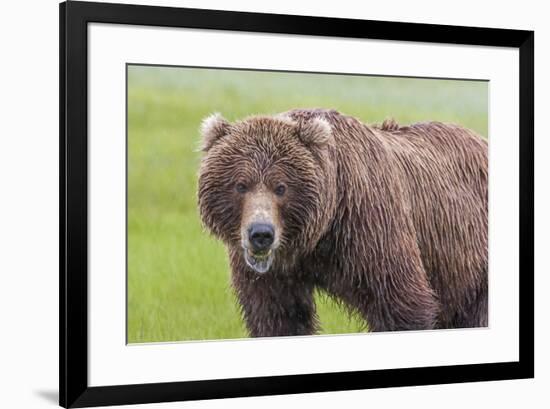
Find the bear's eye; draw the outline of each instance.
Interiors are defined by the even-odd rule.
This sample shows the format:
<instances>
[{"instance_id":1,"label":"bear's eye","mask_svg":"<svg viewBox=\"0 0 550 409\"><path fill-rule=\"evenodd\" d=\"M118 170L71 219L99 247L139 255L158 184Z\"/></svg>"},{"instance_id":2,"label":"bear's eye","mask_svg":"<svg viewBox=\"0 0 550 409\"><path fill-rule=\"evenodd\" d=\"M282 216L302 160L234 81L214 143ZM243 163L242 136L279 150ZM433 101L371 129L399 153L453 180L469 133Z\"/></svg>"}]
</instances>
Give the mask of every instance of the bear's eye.
<instances>
[{"instance_id":1,"label":"bear's eye","mask_svg":"<svg viewBox=\"0 0 550 409\"><path fill-rule=\"evenodd\" d=\"M247 187L244 183L240 182L235 185L235 190L239 193L246 193L247 189Z\"/></svg>"},{"instance_id":2,"label":"bear's eye","mask_svg":"<svg viewBox=\"0 0 550 409\"><path fill-rule=\"evenodd\" d=\"M274 191L276 195L281 196L283 196L286 191L286 186L282 184L281 184L277 186Z\"/></svg>"}]
</instances>

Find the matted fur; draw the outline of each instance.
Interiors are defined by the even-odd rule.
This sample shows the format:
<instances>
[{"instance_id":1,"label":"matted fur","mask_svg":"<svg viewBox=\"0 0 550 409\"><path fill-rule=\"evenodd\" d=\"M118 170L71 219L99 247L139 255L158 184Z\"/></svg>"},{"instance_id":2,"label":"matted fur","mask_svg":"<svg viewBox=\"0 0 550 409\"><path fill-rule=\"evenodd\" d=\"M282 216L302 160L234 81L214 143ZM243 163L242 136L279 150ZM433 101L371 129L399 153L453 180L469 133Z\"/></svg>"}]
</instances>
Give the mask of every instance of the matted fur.
<instances>
[{"instance_id":1,"label":"matted fur","mask_svg":"<svg viewBox=\"0 0 550 409\"><path fill-rule=\"evenodd\" d=\"M332 110L294 110L274 117L251 117L230 125L219 116L208 129L223 130L223 137L210 138L199 172L199 207L204 226L225 242L229 253L233 283L249 332L253 336L302 335L315 333L319 328L312 294L317 287L339 300L366 320L371 331L487 326L488 293L487 143L473 132L459 126L432 122L400 127L394 120L372 127ZM260 276L246 265L240 245L240 219L243 201L233 188L239 181L271 187L282 180L288 187L287 195L277 201L282 227L281 247L269 272Z\"/></svg>"}]
</instances>

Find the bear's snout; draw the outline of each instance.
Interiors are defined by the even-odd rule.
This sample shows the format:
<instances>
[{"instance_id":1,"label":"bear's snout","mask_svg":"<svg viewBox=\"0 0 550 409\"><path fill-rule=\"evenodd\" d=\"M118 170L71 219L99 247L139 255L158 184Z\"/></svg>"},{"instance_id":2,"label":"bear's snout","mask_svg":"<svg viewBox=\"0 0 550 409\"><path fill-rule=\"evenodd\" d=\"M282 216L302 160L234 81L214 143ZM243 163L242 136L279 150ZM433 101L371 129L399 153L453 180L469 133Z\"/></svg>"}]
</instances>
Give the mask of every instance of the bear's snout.
<instances>
[{"instance_id":1,"label":"bear's snout","mask_svg":"<svg viewBox=\"0 0 550 409\"><path fill-rule=\"evenodd\" d=\"M256 191L248 194L244 201L243 208L243 216L241 222L241 246L243 247L244 257L248 266L258 273L262 274L267 272L270 268L274 259L276 250L280 242L280 227L278 224L277 208L273 196L261 188Z\"/></svg>"},{"instance_id":2,"label":"bear's snout","mask_svg":"<svg viewBox=\"0 0 550 409\"><path fill-rule=\"evenodd\" d=\"M270 248L274 241L274 227L272 224L262 223L253 223L248 230L248 239L254 252L261 252L265 251Z\"/></svg>"}]
</instances>

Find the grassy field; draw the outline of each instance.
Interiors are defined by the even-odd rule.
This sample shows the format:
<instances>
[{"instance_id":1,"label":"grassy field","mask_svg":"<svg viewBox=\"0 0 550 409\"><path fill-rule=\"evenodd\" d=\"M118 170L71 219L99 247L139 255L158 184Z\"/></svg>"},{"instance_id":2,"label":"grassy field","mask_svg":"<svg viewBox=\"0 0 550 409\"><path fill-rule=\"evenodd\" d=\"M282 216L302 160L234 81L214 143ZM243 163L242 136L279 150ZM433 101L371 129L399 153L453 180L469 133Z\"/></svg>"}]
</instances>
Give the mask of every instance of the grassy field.
<instances>
[{"instance_id":1,"label":"grassy field","mask_svg":"<svg viewBox=\"0 0 550 409\"><path fill-rule=\"evenodd\" d=\"M196 205L196 178L200 155L196 149L199 141L198 128L202 118L213 112L221 112L229 121L257 113L275 113L298 107L318 107L333 108L372 124L391 116L401 123L431 120L460 123L487 137L488 84L484 82L300 74L129 66L128 74L128 343L192 340L242 338L247 336L229 284L229 267L223 246L202 230ZM363 327L362 323L339 308L322 294L317 294L318 309L324 334L359 332Z\"/></svg>"}]
</instances>

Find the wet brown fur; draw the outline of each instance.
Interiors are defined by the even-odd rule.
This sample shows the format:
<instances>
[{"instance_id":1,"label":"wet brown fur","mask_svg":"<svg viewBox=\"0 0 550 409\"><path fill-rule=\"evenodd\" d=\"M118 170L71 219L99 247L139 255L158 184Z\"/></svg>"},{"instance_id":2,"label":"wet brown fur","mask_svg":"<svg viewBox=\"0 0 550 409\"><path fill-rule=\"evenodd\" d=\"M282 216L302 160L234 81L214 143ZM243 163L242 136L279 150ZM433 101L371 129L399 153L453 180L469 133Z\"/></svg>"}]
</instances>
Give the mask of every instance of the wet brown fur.
<instances>
[{"instance_id":1,"label":"wet brown fur","mask_svg":"<svg viewBox=\"0 0 550 409\"><path fill-rule=\"evenodd\" d=\"M368 126L353 118L331 110L296 110L274 117L253 117L231 124L220 118L203 134L206 144L199 176L199 208L204 225L227 245L232 272L232 282L251 336L308 335L319 330L313 294L316 287L336 298L365 319L371 331L474 327L487 326L488 298L487 143L475 133L459 126L432 122L401 126L391 119L378 126ZM282 231L281 244L270 271L260 276L246 265L240 245L240 223L243 199L233 188L240 180L253 190L260 185L270 189L282 180L288 187L287 193L277 203ZM331 126L327 135L322 123L313 118L321 118Z\"/></svg>"}]
</instances>

